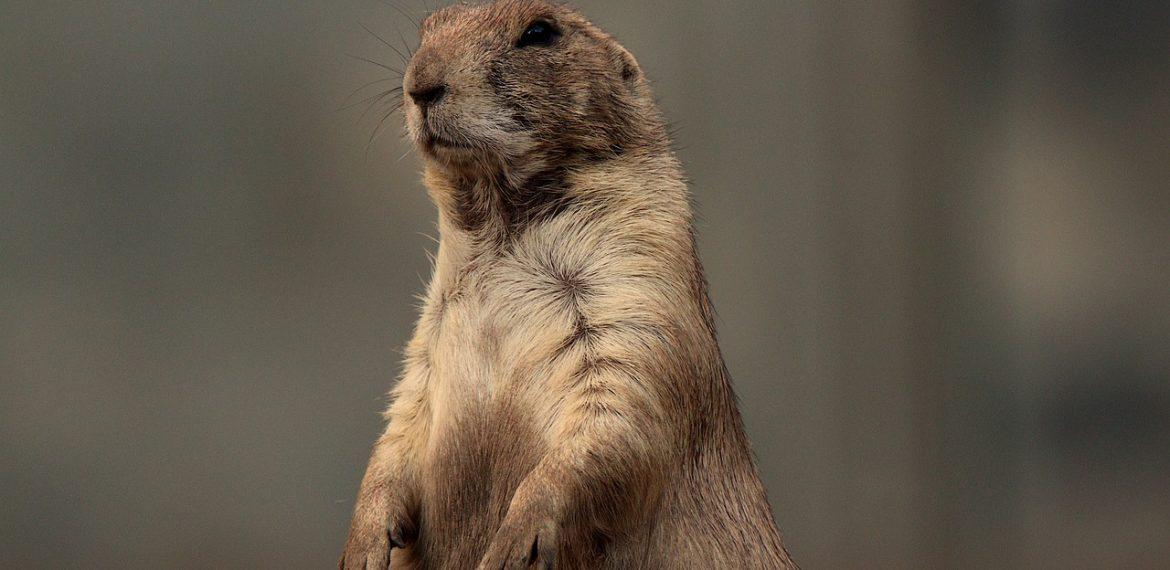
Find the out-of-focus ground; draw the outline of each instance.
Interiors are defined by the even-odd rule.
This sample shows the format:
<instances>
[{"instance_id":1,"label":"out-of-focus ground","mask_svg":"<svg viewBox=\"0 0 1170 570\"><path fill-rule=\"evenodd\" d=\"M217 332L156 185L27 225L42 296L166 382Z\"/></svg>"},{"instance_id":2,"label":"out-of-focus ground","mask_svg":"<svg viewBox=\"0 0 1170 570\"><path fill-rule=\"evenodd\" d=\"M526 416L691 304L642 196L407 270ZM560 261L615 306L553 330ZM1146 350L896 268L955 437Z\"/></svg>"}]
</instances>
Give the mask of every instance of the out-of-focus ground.
<instances>
[{"instance_id":1,"label":"out-of-focus ground","mask_svg":"<svg viewBox=\"0 0 1170 570\"><path fill-rule=\"evenodd\" d=\"M672 121L701 214L701 247L718 309L722 342L780 527L805 568L1164 568L1170 557L1170 37L1170 6L1164 2L1017 1L745 2L579 0L576 4L638 55ZM434 217L397 114L368 148L380 111L341 110L350 91L387 74L344 53L395 64L396 56L361 28L414 41L408 19L381 2L36 2L0 1L0 568L321 568L333 564L342 544L352 501L421 291ZM425 0L393 0L417 18Z\"/></svg>"}]
</instances>

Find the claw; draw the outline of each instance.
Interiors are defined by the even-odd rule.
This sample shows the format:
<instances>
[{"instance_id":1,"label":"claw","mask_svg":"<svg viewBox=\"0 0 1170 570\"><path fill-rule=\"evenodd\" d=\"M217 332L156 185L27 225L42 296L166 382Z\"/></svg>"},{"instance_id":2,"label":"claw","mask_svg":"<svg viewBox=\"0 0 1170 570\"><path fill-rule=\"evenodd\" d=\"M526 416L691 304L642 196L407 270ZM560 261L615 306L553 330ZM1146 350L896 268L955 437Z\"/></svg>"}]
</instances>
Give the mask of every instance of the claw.
<instances>
[{"instance_id":1,"label":"claw","mask_svg":"<svg viewBox=\"0 0 1170 570\"><path fill-rule=\"evenodd\" d=\"M392 548L397 548L402 549L406 547L406 542L400 527L396 527L388 531L388 536L389 542Z\"/></svg>"},{"instance_id":2,"label":"claw","mask_svg":"<svg viewBox=\"0 0 1170 570\"><path fill-rule=\"evenodd\" d=\"M539 552L538 548L539 544L539 535L535 536L529 551L527 562L529 565L534 564L537 560L539 556Z\"/></svg>"}]
</instances>

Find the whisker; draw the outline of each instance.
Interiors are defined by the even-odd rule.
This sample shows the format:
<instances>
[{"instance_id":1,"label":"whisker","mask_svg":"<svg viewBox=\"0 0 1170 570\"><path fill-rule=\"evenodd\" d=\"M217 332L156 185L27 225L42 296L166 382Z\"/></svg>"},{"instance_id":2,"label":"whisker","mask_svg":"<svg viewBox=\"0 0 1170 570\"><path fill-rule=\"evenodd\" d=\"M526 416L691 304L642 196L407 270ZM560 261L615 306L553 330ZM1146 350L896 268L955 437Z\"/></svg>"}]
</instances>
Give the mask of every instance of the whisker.
<instances>
[{"instance_id":1,"label":"whisker","mask_svg":"<svg viewBox=\"0 0 1170 570\"><path fill-rule=\"evenodd\" d=\"M417 28L421 25L416 19L409 15L409 13L400 7L389 0L383 0L383 4L384 3L389 6L400 14L404 16L413 23L416 28Z\"/></svg>"},{"instance_id":2,"label":"whisker","mask_svg":"<svg viewBox=\"0 0 1170 570\"><path fill-rule=\"evenodd\" d=\"M356 102L337 109L338 112L346 110L374 100L379 100L386 97L388 95L401 91L401 87L396 87L396 88L378 93Z\"/></svg>"},{"instance_id":3,"label":"whisker","mask_svg":"<svg viewBox=\"0 0 1170 570\"><path fill-rule=\"evenodd\" d=\"M357 60L372 64L392 72L396 74L400 77L404 74L402 71L379 62L370 59L357 56L350 54L344 54L347 56Z\"/></svg>"},{"instance_id":4,"label":"whisker","mask_svg":"<svg viewBox=\"0 0 1170 570\"><path fill-rule=\"evenodd\" d=\"M391 109L384 114L372 134L366 146L366 151L367 156L373 144L376 140L380 132L382 132L388 118L401 107L401 102L391 107Z\"/></svg>"},{"instance_id":5,"label":"whisker","mask_svg":"<svg viewBox=\"0 0 1170 570\"><path fill-rule=\"evenodd\" d=\"M391 92L385 92L377 99L369 105L365 111L359 116L358 120L360 123L369 112L371 110L387 96L391 94ZM402 103L398 103L399 105Z\"/></svg>"},{"instance_id":6,"label":"whisker","mask_svg":"<svg viewBox=\"0 0 1170 570\"><path fill-rule=\"evenodd\" d=\"M389 48L400 57L404 66L409 64L409 60L399 49L392 45L365 25L358 23L362 28L377 39L384 45Z\"/></svg>"},{"instance_id":7,"label":"whisker","mask_svg":"<svg viewBox=\"0 0 1170 570\"><path fill-rule=\"evenodd\" d=\"M383 0L383 2L403 16L407 18L413 25L416 30L421 27L420 21L411 16L405 9L392 2L389 0ZM414 54L409 41L407 41L399 26L395 25L394 27L408 55L412 58Z\"/></svg>"},{"instance_id":8,"label":"whisker","mask_svg":"<svg viewBox=\"0 0 1170 570\"><path fill-rule=\"evenodd\" d=\"M343 105L356 95L363 89L381 83L389 81L396 81L398 78L384 78L382 79L374 80L359 87L344 98L342 102ZM394 88L401 91L401 86ZM347 107L342 107L339 111L344 109Z\"/></svg>"},{"instance_id":9,"label":"whisker","mask_svg":"<svg viewBox=\"0 0 1170 570\"><path fill-rule=\"evenodd\" d=\"M395 29L399 36L401 41L411 58L413 58L414 53L410 47L410 43L406 39L404 35L401 30L395 25Z\"/></svg>"}]
</instances>

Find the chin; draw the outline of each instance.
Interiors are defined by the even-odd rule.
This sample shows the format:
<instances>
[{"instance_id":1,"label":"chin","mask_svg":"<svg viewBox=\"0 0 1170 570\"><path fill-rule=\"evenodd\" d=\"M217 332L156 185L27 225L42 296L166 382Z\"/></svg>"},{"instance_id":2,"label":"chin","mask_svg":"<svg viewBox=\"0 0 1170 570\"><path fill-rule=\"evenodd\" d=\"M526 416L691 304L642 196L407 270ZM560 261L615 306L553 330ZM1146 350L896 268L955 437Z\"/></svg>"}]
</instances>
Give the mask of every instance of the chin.
<instances>
[{"instance_id":1,"label":"chin","mask_svg":"<svg viewBox=\"0 0 1170 570\"><path fill-rule=\"evenodd\" d=\"M425 136L416 141L416 145L421 151L424 157L458 170L484 174L484 170L493 170L499 168L504 158L497 146L483 141L468 142L452 140L434 136Z\"/></svg>"},{"instance_id":2,"label":"chin","mask_svg":"<svg viewBox=\"0 0 1170 570\"><path fill-rule=\"evenodd\" d=\"M470 159L482 153L468 145L454 143L433 138L426 138L416 144L423 152L427 156L442 159Z\"/></svg>"}]
</instances>

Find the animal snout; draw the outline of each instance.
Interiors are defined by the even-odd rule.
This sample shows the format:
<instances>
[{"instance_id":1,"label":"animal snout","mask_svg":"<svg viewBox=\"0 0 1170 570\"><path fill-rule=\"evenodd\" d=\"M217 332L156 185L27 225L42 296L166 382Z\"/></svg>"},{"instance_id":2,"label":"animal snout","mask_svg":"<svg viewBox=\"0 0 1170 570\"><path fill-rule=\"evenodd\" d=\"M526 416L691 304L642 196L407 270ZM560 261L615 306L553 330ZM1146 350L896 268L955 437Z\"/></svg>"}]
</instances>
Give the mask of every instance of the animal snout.
<instances>
[{"instance_id":1,"label":"animal snout","mask_svg":"<svg viewBox=\"0 0 1170 570\"><path fill-rule=\"evenodd\" d=\"M406 91L411 100L424 112L429 108L439 103L448 93L447 70L450 60L450 54L431 46L425 46L416 53L407 74Z\"/></svg>"},{"instance_id":2,"label":"animal snout","mask_svg":"<svg viewBox=\"0 0 1170 570\"><path fill-rule=\"evenodd\" d=\"M416 105L421 108L425 109L438 103L447 93L447 87L443 84L437 84L433 85L426 85L415 88L409 91L409 95Z\"/></svg>"}]
</instances>

